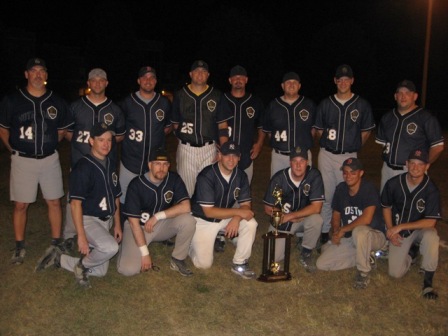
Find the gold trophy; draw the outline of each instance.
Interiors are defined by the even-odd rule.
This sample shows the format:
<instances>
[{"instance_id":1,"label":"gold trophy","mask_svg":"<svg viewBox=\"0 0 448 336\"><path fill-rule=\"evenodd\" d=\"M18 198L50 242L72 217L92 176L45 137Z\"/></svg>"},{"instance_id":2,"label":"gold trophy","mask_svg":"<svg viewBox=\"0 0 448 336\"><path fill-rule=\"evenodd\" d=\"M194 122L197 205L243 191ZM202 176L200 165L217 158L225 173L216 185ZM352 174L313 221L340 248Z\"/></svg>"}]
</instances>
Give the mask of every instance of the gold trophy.
<instances>
[{"instance_id":1,"label":"gold trophy","mask_svg":"<svg viewBox=\"0 0 448 336\"><path fill-rule=\"evenodd\" d=\"M270 231L262 236L264 240L263 261L262 270L263 268L263 273L259 276L257 280L265 282L274 282L278 281L291 280L291 275L289 271L290 250L291 244L291 239L292 235L287 233L279 233L278 228L282 223L283 218L282 201L283 190L276 185L271 195L276 199L272 208L270 223L274 227L274 231ZM281 264L275 261L275 245L276 239L285 239L285 253L283 263L283 270L281 270Z\"/></svg>"}]
</instances>

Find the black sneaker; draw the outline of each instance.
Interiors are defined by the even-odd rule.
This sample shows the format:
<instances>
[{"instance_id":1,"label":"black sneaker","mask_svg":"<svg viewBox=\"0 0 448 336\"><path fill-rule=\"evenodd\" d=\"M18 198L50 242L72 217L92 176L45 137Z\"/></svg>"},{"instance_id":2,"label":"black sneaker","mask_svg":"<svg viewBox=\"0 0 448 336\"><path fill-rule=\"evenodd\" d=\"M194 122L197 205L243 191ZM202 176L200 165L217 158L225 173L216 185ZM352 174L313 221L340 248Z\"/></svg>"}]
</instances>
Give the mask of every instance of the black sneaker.
<instances>
[{"instance_id":1,"label":"black sneaker","mask_svg":"<svg viewBox=\"0 0 448 336\"><path fill-rule=\"evenodd\" d=\"M355 289L366 289L370 281L370 278L369 273L366 273L358 271L355 277L354 285L353 285Z\"/></svg>"},{"instance_id":2,"label":"black sneaker","mask_svg":"<svg viewBox=\"0 0 448 336\"><path fill-rule=\"evenodd\" d=\"M38 272L50 267L54 265L56 268L60 268L60 257L62 253L62 251L56 246L50 246L45 252L42 257L38 260L37 265L35 268L35 272Z\"/></svg>"},{"instance_id":3,"label":"black sneaker","mask_svg":"<svg viewBox=\"0 0 448 336\"><path fill-rule=\"evenodd\" d=\"M173 270L177 271L183 276L189 276L193 275L193 272L189 269L188 268L185 262L185 260L179 260L173 257L172 256L170 263L170 268Z\"/></svg>"},{"instance_id":4,"label":"black sneaker","mask_svg":"<svg viewBox=\"0 0 448 336\"><path fill-rule=\"evenodd\" d=\"M419 253L419 244L413 243L415 244L412 244L408 253L411 257L412 261L411 260L411 265L414 265L417 261L417 260Z\"/></svg>"},{"instance_id":5,"label":"black sneaker","mask_svg":"<svg viewBox=\"0 0 448 336\"><path fill-rule=\"evenodd\" d=\"M224 252L225 250L225 245L226 243L224 235L218 234L216 238L215 237L214 250L216 252Z\"/></svg>"},{"instance_id":6,"label":"black sneaker","mask_svg":"<svg viewBox=\"0 0 448 336\"><path fill-rule=\"evenodd\" d=\"M75 266L74 269L74 274L78 284L82 287L87 289L91 287L90 282L88 276L90 270L82 265L81 259Z\"/></svg>"},{"instance_id":7,"label":"black sneaker","mask_svg":"<svg viewBox=\"0 0 448 336\"><path fill-rule=\"evenodd\" d=\"M73 252L75 244L75 238L73 237L71 238L67 238L67 239L62 242L64 243L59 244L58 247L63 253L71 254Z\"/></svg>"},{"instance_id":8,"label":"black sneaker","mask_svg":"<svg viewBox=\"0 0 448 336\"><path fill-rule=\"evenodd\" d=\"M23 264L26 253L26 252L25 248L16 248L11 259L11 264L18 265L19 265Z\"/></svg>"},{"instance_id":9,"label":"black sneaker","mask_svg":"<svg viewBox=\"0 0 448 336\"><path fill-rule=\"evenodd\" d=\"M423 289L422 294L423 297L428 300L436 300L438 298L438 294L436 293L432 287L427 287Z\"/></svg>"}]
</instances>

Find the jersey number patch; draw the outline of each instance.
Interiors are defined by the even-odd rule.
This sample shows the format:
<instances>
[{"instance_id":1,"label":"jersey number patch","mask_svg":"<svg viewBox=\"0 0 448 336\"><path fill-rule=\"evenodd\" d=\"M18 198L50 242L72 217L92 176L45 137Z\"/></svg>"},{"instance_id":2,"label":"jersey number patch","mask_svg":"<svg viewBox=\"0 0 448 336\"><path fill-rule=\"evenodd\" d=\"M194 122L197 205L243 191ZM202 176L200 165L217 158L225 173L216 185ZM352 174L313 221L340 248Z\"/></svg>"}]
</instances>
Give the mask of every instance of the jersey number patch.
<instances>
[{"instance_id":1,"label":"jersey number patch","mask_svg":"<svg viewBox=\"0 0 448 336\"><path fill-rule=\"evenodd\" d=\"M182 125L181 129L181 133L188 134L193 134L194 124L192 123L185 123L185 121Z\"/></svg>"},{"instance_id":2,"label":"jersey number patch","mask_svg":"<svg viewBox=\"0 0 448 336\"><path fill-rule=\"evenodd\" d=\"M79 131L77 139L77 142L84 143L88 143L88 141L90 137L90 132L88 131Z\"/></svg>"},{"instance_id":3,"label":"jersey number patch","mask_svg":"<svg viewBox=\"0 0 448 336\"><path fill-rule=\"evenodd\" d=\"M130 129L129 132L129 139L133 141L142 142L143 140L143 135L144 135L143 131L139 130Z\"/></svg>"},{"instance_id":4,"label":"jersey number patch","mask_svg":"<svg viewBox=\"0 0 448 336\"><path fill-rule=\"evenodd\" d=\"M108 210L108 205L106 200L106 196L105 198L104 196L99 204L99 208L100 206L101 210L105 211Z\"/></svg>"},{"instance_id":5,"label":"jersey number patch","mask_svg":"<svg viewBox=\"0 0 448 336\"><path fill-rule=\"evenodd\" d=\"M287 142L288 138L286 130L281 130L283 131L276 131L275 136L276 141L279 142Z\"/></svg>"}]
</instances>

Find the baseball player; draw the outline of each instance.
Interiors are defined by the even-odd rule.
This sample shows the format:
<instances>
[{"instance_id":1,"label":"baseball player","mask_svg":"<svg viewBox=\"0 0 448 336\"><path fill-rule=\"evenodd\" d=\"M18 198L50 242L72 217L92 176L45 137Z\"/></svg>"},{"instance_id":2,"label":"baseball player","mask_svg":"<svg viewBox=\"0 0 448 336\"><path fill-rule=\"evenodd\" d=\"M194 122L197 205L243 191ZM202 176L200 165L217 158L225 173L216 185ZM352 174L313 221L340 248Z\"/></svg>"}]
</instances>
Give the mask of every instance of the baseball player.
<instances>
[{"instance_id":1,"label":"baseball player","mask_svg":"<svg viewBox=\"0 0 448 336\"><path fill-rule=\"evenodd\" d=\"M383 146L383 151L382 156L384 161L381 173L381 190L383 189L386 182L390 178L406 171L406 161L409 154L412 150L419 148L429 151L429 163L433 164L441 154L444 148L444 139L440 125L436 117L426 110L416 105L416 101L418 97L414 83L408 80L403 80L398 84L394 97L397 104L396 108L382 116L376 136L376 142Z\"/></svg>"},{"instance_id":2,"label":"baseball player","mask_svg":"<svg viewBox=\"0 0 448 336\"><path fill-rule=\"evenodd\" d=\"M248 260L250 256L258 224L254 218L254 213L251 209L251 201L250 188L247 176L242 170L237 167L240 156L239 146L233 141L228 141L221 145L217 162L204 168L198 176L192 201L192 209L193 215L196 219L196 230L191 243L190 256L196 268L210 269L213 262L213 252L215 237L220 230L224 230L226 237L231 238L239 235L233 260L231 271L245 279L253 279L256 273L250 270ZM233 207L237 201L240 207Z\"/></svg>"},{"instance_id":3,"label":"baseball player","mask_svg":"<svg viewBox=\"0 0 448 336\"><path fill-rule=\"evenodd\" d=\"M79 285L86 288L91 288L89 276L96 276L101 277L106 275L110 259L117 253L122 236L119 209L119 198L121 194L116 168L108 156L112 146L114 132L111 127L104 123L96 123L90 131L89 142L91 146L91 153L78 160L70 175L70 202L73 219L77 233L78 250L82 255L81 259L64 254L57 248L48 249L36 267L36 272L54 265L73 272ZM114 229L113 237L109 231L113 223Z\"/></svg>"},{"instance_id":4,"label":"baseball player","mask_svg":"<svg viewBox=\"0 0 448 336\"><path fill-rule=\"evenodd\" d=\"M316 128L318 137L320 138L320 148L318 156L318 166L323 178L325 190L325 200L322 210L322 215L324 222L322 230L321 244L325 244L329 239L329 231L331 227L331 221L332 213L331 204L336 186L343 181L342 174L340 174L340 168L345 160L351 157L357 157L357 153L365 143L370 135L371 131L375 128L375 122L370 104L367 101L356 94L352 93L351 88L354 82L354 77L352 69L349 65L344 65L339 66L336 70L334 80L337 90L336 94L330 96L321 101L317 108L314 128Z\"/></svg>"},{"instance_id":5,"label":"baseball player","mask_svg":"<svg viewBox=\"0 0 448 336\"><path fill-rule=\"evenodd\" d=\"M192 64L189 75L191 79L191 83L185 86L174 95L172 115L172 121L176 135L179 140L176 156L177 170L185 183L190 197L193 194L197 175L204 168L216 160L216 146L218 142L223 143L228 139L227 120L231 118L231 115L223 115L222 111L219 105L222 95L220 91L213 87L207 84L209 76L209 69L208 64L201 60L197 60Z\"/></svg>"},{"instance_id":6,"label":"baseball player","mask_svg":"<svg viewBox=\"0 0 448 336\"><path fill-rule=\"evenodd\" d=\"M314 133L313 125L315 120L315 103L308 98L298 94L301 87L301 83L299 75L294 72L288 72L283 77L281 86L284 92L284 95L271 101L266 110L263 131L268 134L272 148L271 161L271 177L279 170L289 167L290 161L290 149L298 147L308 152L309 162L311 165L311 151L314 141L313 139Z\"/></svg>"},{"instance_id":7,"label":"baseball player","mask_svg":"<svg viewBox=\"0 0 448 336\"><path fill-rule=\"evenodd\" d=\"M190 200L184 183L178 174L169 171L170 164L167 152L162 148L151 151L148 166L148 172L132 180L128 187L124 213L127 217L124 226L123 238L118 257L117 267L119 273L129 276L153 269L153 262L148 249L148 244L154 241L163 241L176 236L176 241L171 260L171 269L178 271L182 276L190 276L194 273L186 267L185 259L188 255L191 240L195 231L196 221L190 213L191 209Z\"/></svg>"},{"instance_id":8,"label":"baseball player","mask_svg":"<svg viewBox=\"0 0 448 336\"><path fill-rule=\"evenodd\" d=\"M382 248L387 241L384 234L385 228L380 201L379 193L371 182L363 178L364 172L361 161L355 157L345 160L341 168L344 181L337 186L332 203L333 213L331 222L333 233L330 241L322 247L322 252L316 263L318 269L328 271L347 269L356 266L357 270L354 283L356 289L365 289L370 281L370 271L376 266L374 257L371 253Z\"/></svg>"},{"instance_id":9,"label":"baseball player","mask_svg":"<svg viewBox=\"0 0 448 336\"><path fill-rule=\"evenodd\" d=\"M292 233L303 232L303 238L300 262L305 270L312 273L316 270L312 256L312 251L315 247L320 235L323 222L322 218L320 214L324 198L324 186L320 172L315 168L311 168L308 163L308 151L299 147L297 147L290 151L290 167L278 171L271 179L263 201L265 213L270 216L275 206L275 210L282 210L283 214L282 222L277 229L281 232ZM284 257L285 245L284 239L277 239L275 247L275 261L282 261ZM282 198L281 209L276 206L276 200L272 193L276 187L282 189ZM273 225L269 229L274 230Z\"/></svg>"},{"instance_id":10,"label":"baseball player","mask_svg":"<svg viewBox=\"0 0 448 336\"><path fill-rule=\"evenodd\" d=\"M24 74L27 81L26 87L4 97L0 107L0 136L7 149L11 152L10 199L14 202L13 221L16 245L11 261L14 264L22 264L26 255L25 244L25 231L29 204L35 202L39 184L48 208L48 215L51 228L52 245L61 245L62 241L61 236L62 212L60 199L64 194L61 168L57 148L58 142L63 139L66 129L70 126L70 121L67 117L68 107L67 103L52 91L45 88L48 75L45 61L40 58L30 58L27 63Z\"/></svg>"},{"instance_id":11,"label":"baseball player","mask_svg":"<svg viewBox=\"0 0 448 336\"><path fill-rule=\"evenodd\" d=\"M139 86L139 90L127 96L120 104L125 115L126 125L126 136L122 143L120 171L120 183L122 191L120 202L124 205L128 185L133 178L145 174L148 170L148 160L152 150L161 147L165 147L165 135L169 133L171 124L170 119L171 109L171 105L170 101L159 93L154 91L157 81L156 71L153 67L145 66L139 69L137 82Z\"/></svg>"},{"instance_id":12,"label":"baseball player","mask_svg":"<svg viewBox=\"0 0 448 336\"><path fill-rule=\"evenodd\" d=\"M439 237L435 228L437 221L441 218L440 195L436 186L425 173L429 166L429 155L426 150L417 149L410 152L406 163L407 172L389 179L386 183L381 195L381 204L383 208L383 214L387 229L387 237L390 242L389 246L388 267L389 275L395 278L400 278L405 275L416 257L416 253L411 246L415 243L419 243L419 251L422 256L421 269L424 273L423 289L422 294L425 299L436 300L439 295L433 290L432 281L438 264L439 250Z\"/></svg>"},{"instance_id":13,"label":"baseball player","mask_svg":"<svg viewBox=\"0 0 448 336\"><path fill-rule=\"evenodd\" d=\"M107 74L103 69L95 68L89 72L87 83L90 93L72 103L69 109L73 123L68 130L65 137L71 144L71 169L83 157L91 152L91 148L89 143L90 131L95 124L100 123L104 123L110 127L115 133L113 139L111 152L109 154L112 166L116 167L118 162L117 143L123 140L125 132L125 123L123 114L120 108L110 98L106 97L105 91L108 85ZM71 206L67 201L65 221L63 236L65 240L65 246L69 251L73 245L73 238L76 234L76 230L71 215Z\"/></svg>"}]
</instances>

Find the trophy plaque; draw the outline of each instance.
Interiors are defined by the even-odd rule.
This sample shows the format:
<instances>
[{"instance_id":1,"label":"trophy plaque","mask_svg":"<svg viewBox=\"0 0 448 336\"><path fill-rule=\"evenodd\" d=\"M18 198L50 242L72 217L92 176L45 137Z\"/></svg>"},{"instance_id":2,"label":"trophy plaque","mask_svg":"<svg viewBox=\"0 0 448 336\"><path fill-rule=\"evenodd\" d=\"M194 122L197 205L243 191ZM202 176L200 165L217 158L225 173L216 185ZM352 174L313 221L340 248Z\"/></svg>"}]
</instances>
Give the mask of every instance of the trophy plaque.
<instances>
[{"instance_id":1,"label":"trophy plaque","mask_svg":"<svg viewBox=\"0 0 448 336\"><path fill-rule=\"evenodd\" d=\"M276 185L272 193L275 200L270 219L270 223L274 228L274 230L267 233L262 236L263 240L263 263L262 267L263 273L256 279L263 282L271 282L291 280L291 275L289 271L289 267L291 243L292 234L281 232L278 231L278 227L281 225L283 217L282 204L282 195L283 191ZM275 261L275 244L277 239L285 239L285 253L283 261L283 269L281 269L281 263Z\"/></svg>"}]
</instances>

